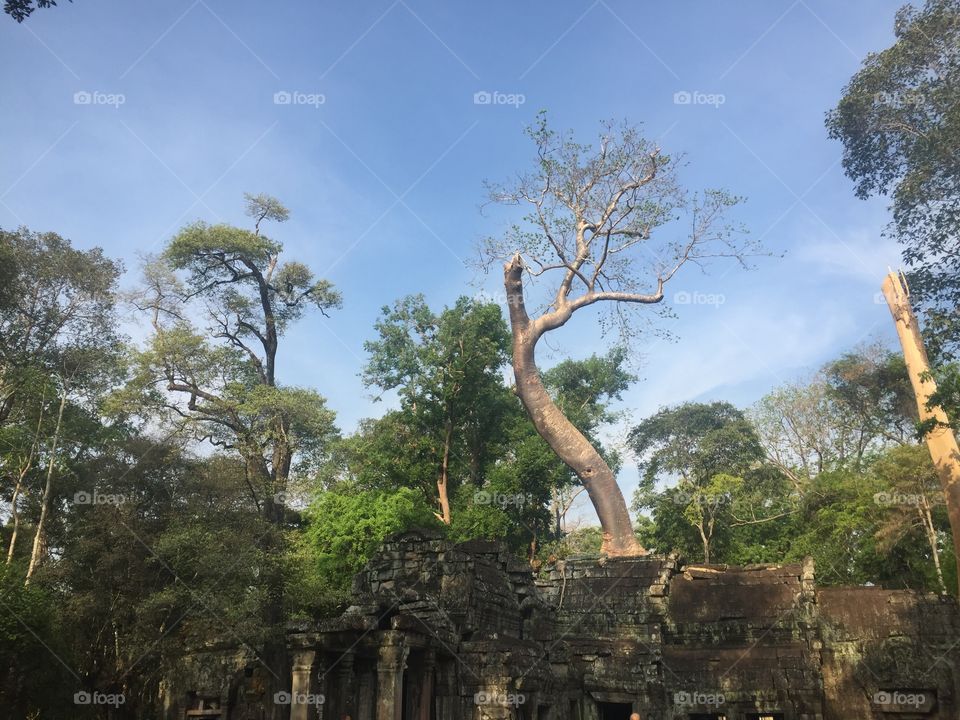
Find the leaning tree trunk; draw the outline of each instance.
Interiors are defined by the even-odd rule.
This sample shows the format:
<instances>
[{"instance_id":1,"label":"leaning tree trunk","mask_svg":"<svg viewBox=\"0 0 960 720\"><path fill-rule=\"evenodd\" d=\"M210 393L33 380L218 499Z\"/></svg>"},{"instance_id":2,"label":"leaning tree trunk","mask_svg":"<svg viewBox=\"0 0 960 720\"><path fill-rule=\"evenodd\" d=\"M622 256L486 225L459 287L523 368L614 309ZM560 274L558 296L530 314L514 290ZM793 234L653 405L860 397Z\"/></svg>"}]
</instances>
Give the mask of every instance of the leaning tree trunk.
<instances>
[{"instance_id":1,"label":"leaning tree trunk","mask_svg":"<svg viewBox=\"0 0 960 720\"><path fill-rule=\"evenodd\" d=\"M928 408L928 400L936 390L936 384L930 376L930 366L921 338L917 321L909 302L908 292L897 274L889 272L882 285L882 290L895 322L909 376L914 392L921 421L936 420L936 426L926 434L926 442L941 483L944 495L953 538L953 544L958 570L958 582L960 582L960 450L945 413L939 406Z\"/></svg>"},{"instance_id":2,"label":"leaning tree trunk","mask_svg":"<svg viewBox=\"0 0 960 720\"><path fill-rule=\"evenodd\" d=\"M586 490L599 518L603 534L602 551L609 555L639 555L645 552L634 535L627 507L613 472L590 442L567 418L552 400L542 383L535 359L535 346L544 331L562 326L573 313L560 314L549 324L540 322L548 316L535 322L530 320L524 305L521 262L517 257L505 266L505 286L509 309L513 341L513 365L516 382L516 392L536 429L557 456L577 474Z\"/></svg>"}]
</instances>

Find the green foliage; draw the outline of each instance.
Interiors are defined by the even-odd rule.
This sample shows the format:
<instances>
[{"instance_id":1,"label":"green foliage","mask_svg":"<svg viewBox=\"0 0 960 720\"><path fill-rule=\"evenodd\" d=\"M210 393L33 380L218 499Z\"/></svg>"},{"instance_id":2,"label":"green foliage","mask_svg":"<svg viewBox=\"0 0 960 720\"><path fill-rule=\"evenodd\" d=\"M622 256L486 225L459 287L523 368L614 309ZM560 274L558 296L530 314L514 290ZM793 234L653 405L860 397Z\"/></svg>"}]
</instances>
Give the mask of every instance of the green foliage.
<instances>
[{"instance_id":1,"label":"green foliage","mask_svg":"<svg viewBox=\"0 0 960 720\"><path fill-rule=\"evenodd\" d=\"M541 563L550 563L577 555L600 555L602 543L602 529L598 526L588 526L571 531L559 539L543 544L540 548L537 555L537 561ZM643 545L643 535L638 534Z\"/></svg>"},{"instance_id":2,"label":"green foliage","mask_svg":"<svg viewBox=\"0 0 960 720\"><path fill-rule=\"evenodd\" d=\"M554 401L569 420L597 446L598 440L595 436L597 429L617 421L623 415L610 411L610 405L621 398L623 393L637 378L624 367L627 361L627 349L617 345L602 356L594 354L583 360L565 360L542 373L543 382Z\"/></svg>"},{"instance_id":3,"label":"green foliage","mask_svg":"<svg viewBox=\"0 0 960 720\"><path fill-rule=\"evenodd\" d=\"M245 214L255 220L255 230L259 232L259 225L265 219L281 222L285 222L289 217L289 210L277 199L262 193L258 194L244 193L246 207Z\"/></svg>"},{"instance_id":4,"label":"green foliage","mask_svg":"<svg viewBox=\"0 0 960 720\"><path fill-rule=\"evenodd\" d=\"M5 0L4 5L4 12L14 19L16 22L21 23L33 13L37 9L42 9L57 6L57 0ZM74 0L67 0L71 2Z\"/></svg>"},{"instance_id":5,"label":"green foliage","mask_svg":"<svg viewBox=\"0 0 960 720\"><path fill-rule=\"evenodd\" d=\"M417 474L407 476L406 483L419 487L429 498L445 467L451 497L464 482L478 487L501 442L497 431L517 406L501 380L510 347L509 333L498 306L460 297L454 306L434 315L421 295L403 298L391 308L385 307L376 327L379 338L364 345L371 356L363 372L364 383L384 391L397 390L400 397L401 411L384 416L384 426L369 425L364 429L373 434L393 431L402 439L406 457L395 460ZM390 476L388 456L395 455L388 444L375 440L371 443L385 452L374 456L381 475Z\"/></svg>"},{"instance_id":6,"label":"green foliage","mask_svg":"<svg viewBox=\"0 0 960 720\"><path fill-rule=\"evenodd\" d=\"M315 594L317 607L328 608L346 599L353 577L363 566L386 536L392 533L417 527L437 527L437 522L416 491L410 488L401 487L392 492L361 489L345 484L319 494L305 512L307 523L299 551L309 564L305 577L304 595Z\"/></svg>"},{"instance_id":7,"label":"green foliage","mask_svg":"<svg viewBox=\"0 0 960 720\"><path fill-rule=\"evenodd\" d=\"M960 339L960 323L955 309L960 305L960 256L957 252L957 239L960 235L960 170L960 2L956 0L928 0L920 7L906 5L898 11L894 25L896 40L890 48L867 56L860 71L850 80L836 108L826 116L830 136L844 142L843 165L862 199L878 193L891 196L893 216L891 232L904 246L903 258L910 269L911 298L926 312L928 333L933 338L935 355L956 353Z\"/></svg>"},{"instance_id":8,"label":"green foliage","mask_svg":"<svg viewBox=\"0 0 960 720\"><path fill-rule=\"evenodd\" d=\"M303 264L279 262L280 245L260 234L261 221L287 219L287 209L268 196L249 196L247 213L257 222L253 233L224 226L189 226L146 271L146 290L134 299L151 313L155 333L140 352L124 348L115 330L114 283L120 268L97 251L78 252L54 234L0 233L0 269L9 282L0 288L0 399L0 496L8 509L0 535L8 548L16 509L20 540L0 575L0 707L11 716L77 717L72 692L123 688L130 711L156 716L156 682L198 645L224 640L263 649L280 637L287 622L329 615L348 603L351 580L389 533L418 527L439 527L452 541L480 537L502 540L534 566L601 549L600 528L561 532L566 503L577 488L576 477L542 440L503 380L511 339L498 307L464 299L436 314L417 296L384 310L364 376L370 384L399 396L399 406L339 440L333 413L315 390L278 383L273 370L285 319L294 319L324 293ZM709 548L714 563L784 562L814 556L819 583L872 583L934 591L957 584L948 525L936 476L925 448L910 443L913 428L912 399L902 363L891 353L869 350L843 355L808 383L777 390L751 418L727 403L692 403L662 410L633 429L629 443L642 464L635 530L643 545L664 553L677 549L692 560ZM593 443L621 416L613 406L634 378L626 369L626 352L621 349L560 364L540 375L553 401ZM53 479L42 562L26 588L23 581L48 469ZM453 518L443 527L434 518L436 485L447 440ZM960 403L956 367L938 368L939 401L952 412ZM770 457L788 432L807 450ZM295 500L309 477L318 493L303 512ZM150 438L165 420L172 432L168 442ZM52 448L61 396L64 410L56 453ZM211 441L217 452L191 453L197 440ZM211 320L206 328L187 321L203 315ZM617 453L603 450L607 463L618 466Z\"/></svg>"},{"instance_id":9,"label":"green foliage","mask_svg":"<svg viewBox=\"0 0 960 720\"><path fill-rule=\"evenodd\" d=\"M122 268L120 264L106 258L98 247L84 252L74 249L68 241L54 233L37 233L21 228L14 232L0 231L0 253L17 258L15 264L4 271L8 275L0 310L0 427L16 410L19 390L42 376L57 375L70 378L75 385L93 382L105 366L116 363L119 340L115 329L114 304L114 286Z\"/></svg>"},{"instance_id":10,"label":"green foliage","mask_svg":"<svg viewBox=\"0 0 960 720\"><path fill-rule=\"evenodd\" d=\"M953 362L942 365L931 374L937 385L937 391L932 394L928 403L928 408L941 407L946 414L949 426L955 432L960 430L960 363ZM924 432L928 432L934 429L935 421L929 421L919 428Z\"/></svg>"},{"instance_id":11,"label":"green foliage","mask_svg":"<svg viewBox=\"0 0 960 720\"><path fill-rule=\"evenodd\" d=\"M778 523L793 512L794 499L786 477L775 468L764 463L764 453L757 433L741 411L726 403L690 403L662 410L637 425L630 434L631 445L640 460L641 481L634 498L634 510L650 509L656 526L652 546L662 551L678 549L689 557L700 557L706 562L716 562L753 553L755 562L770 555L771 532L757 533L756 526Z\"/></svg>"},{"instance_id":12,"label":"green foliage","mask_svg":"<svg viewBox=\"0 0 960 720\"><path fill-rule=\"evenodd\" d=\"M69 651L61 639L56 603L46 590L35 586L24 588L22 580L22 568L15 566L0 567L0 708L4 708L10 717L29 717L41 712L55 714L54 717L68 718L73 692L67 689L76 686L76 678L71 676L72 671L61 666L57 661L56 653L69 657Z\"/></svg>"},{"instance_id":13,"label":"green foliage","mask_svg":"<svg viewBox=\"0 0 960 720\"><path fill-rule=\"evenodd\" d=\"M798 490L802 491L811 478L822 472L846 469L862 470L888 447L912 441L916 434L916 409L909 380L902 357L881 346L875 345L860 348L826 364L807 382L786 384L769 392L751 409L750 418L758 433L769 461L789 476Z\"/></svg>"},{"instance_id":14,"label":"green foliage","mask_svg":"<svg viewBox=\"0 0 960 720\"><path fill-rule=\"evenodd\" d=\"M329 281L315 279L304 264L296 262L279 263L282 245L258 233L223 224L214 225L198 222L183 228L169 243L162 256L174 269L185 271L189 293L186 298L203 297L214 304L214 318L225 338L259 339L269 337L272 323L280 335L290 323L301 318L308 307L312 306L323 312L341 306L342 298ZM270 322L264 323L263 312L264 298L271 309ZM279 217L275 212L265 217Z\"/></svg>"},{"instance_id":15,"label":"green foliage","mask_svg":"<svg viewBox=\"0 0 960 720\"><path fill-rule=\"evenodd\" d=\"M917 413L915 400L904 360L901 354L875 346L848 353L824 366L823 371L830 398L856 425L858 435L864 439L863 444L867 445L875 439L879 445L905 443L915 438Z\"/></svg>"},{"instance_id":16,"label":"green foliage","mask_svg":"<svg viewBox=\"0 0 960 720\"><path fill-rule=\"evenodd\" d=\"M706 485L718 473L741 473L764 456L758 437L742 412L728 403L716 402L711 404L689 403L662 410L638 424L630 433L629 442L638 459L642 478L642 492L655 492L656 483L673 476L693 485Z\"/></svg>"}]
</instances>

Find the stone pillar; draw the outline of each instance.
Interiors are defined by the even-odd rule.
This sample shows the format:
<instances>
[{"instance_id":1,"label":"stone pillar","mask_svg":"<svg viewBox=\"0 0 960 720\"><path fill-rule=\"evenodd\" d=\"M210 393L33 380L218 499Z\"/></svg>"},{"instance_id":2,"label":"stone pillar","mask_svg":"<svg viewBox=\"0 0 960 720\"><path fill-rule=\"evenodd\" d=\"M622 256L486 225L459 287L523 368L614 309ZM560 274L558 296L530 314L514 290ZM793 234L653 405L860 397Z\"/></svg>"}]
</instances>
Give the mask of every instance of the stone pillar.
<instances>
[{"instance_id":1,"label":"stone pillar","mask_svg":"<svg viewBox=\"0 0 960 720\"><path fill-rule=\"evenodd\" d=\"M471 699L475 706L470 716L483 720L510 720L518 716L517 707L512 705L507 702L509 694L517 694L510 677L488 677L483 686L478 686L475 693Z\"/></svg>"},{"instance_id":2,"label":"stone pillar","mask_svg":"<svg viewBox=\"0 0 960 720\"><path fill-rule=\"evenodd\" d=\"M353 652L347 651L340 659L336 666L337 683L337 710L338 716L335 720L342 720L348 715L352 720L356 720L355 695L355 683L354 666L355 656Z\"/></svg>"},{"instance_id":3,"label":"stone pillar","mask_svg":"<svg viewBox=\"0 0 960 720\"><path fill-rule=\"evenodd\" d=\"M332 685L328 680L329 664L328 657L322 653L314 662L314 677L313 684L314 692L323 696L324 702L315 709L316 720L325 720L331 716L331 708L327 705L332 700L330 690Z\"/></svg>"},{"instance_id":4,"label":"stone pillar","mask_svg":"<svg viewBox=\"0 0 960 720\"><path fill-rule=\"evenodd\" d=\"M358 693L359 697L357 709L357 714L354 720L374 720L374 701L376 678L376 673L372 670L364 670L359 676L358 687L359 691Z\"/></svg>"},{"instance_id":5,"label":"stone pillar","mask_svg":"<svg viewBox=\"0 0 960 720\"><path fill-rule=\"evenodd\" d=\"M377 693L376 720L402 720L403 672L405 668L408 649L398 639L392 639L380 646L377 667L378 682Z\"/></svg>"},{"instance_id":6,"label":"stone pillar","mask_svg":"<svg viewBox=\"0 0 960 720\"><path fill-rule=\"evenodd\" d=\"M420 700L420 704L416 714L417 720L431 720L431 712L434 700L434 670L436 663L436 652L432 648L426 650L423 655Z\"/></svg>"},{"instance_id":7,"label":"stone pillar","mask_svg":"<svg viewBox=\"0 0 960 720\"><path fill-rule=\"evenodd\" d=\"M303 697L312 693L312 677L313 665L316 655L316 651L303 651L294 653L293 658L291 676L291 693L294 697L299 696ZM290 720L308 720L314 708L310 703L293 703L291 707Z\"/></svg>"}]
</instances>

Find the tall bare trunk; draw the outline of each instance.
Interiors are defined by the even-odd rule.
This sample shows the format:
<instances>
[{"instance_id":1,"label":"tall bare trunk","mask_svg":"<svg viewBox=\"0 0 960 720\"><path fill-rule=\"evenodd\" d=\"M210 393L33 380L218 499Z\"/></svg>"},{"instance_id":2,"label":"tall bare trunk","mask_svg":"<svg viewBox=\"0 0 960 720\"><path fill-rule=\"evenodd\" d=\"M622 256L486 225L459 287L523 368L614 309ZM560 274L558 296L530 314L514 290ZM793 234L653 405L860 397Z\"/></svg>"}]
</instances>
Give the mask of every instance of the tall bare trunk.
<instances>
[{"instance_id":1,"label":"tall bare trunk","mask_svg":"<svg viewBox=\"0 0 960 720\"><path fill-rule=\"evenodd\" d=\"M438 496L438 501L440 508L440 513L434 513L438 519L446 525L451 525L451 514L448 493L449 467L449 459L453 433L453 428L452 423L448 420L446 424L445 435L440 475L437 482Z\"/></svg>"},{"instance_id":2,"label":"tall bare trunk","mask_svg":"<svg viewBox=\"0 0 960 720\"><path fill-rule=\"evenodd\" d=\"M918 505L918 511L930 549L935 568L938 583L943 593L947 592L944 580L940 559L937 534L933 521L931 509L926 497L922 496L922 504Z\"/></svg>"},{"instance_id":3,"label":"tall bare trunk","mask_svg":"<svg viewBox=\"0 0 960 720\"><path fill-rule=\"evenodd\" d=\"M61 393L57 419L51 443L44 492L42 497L41 512L34 537L30 561L25 579L25 585L28 585L40 559L43 542L43 536L52 501L53 477L59 438L67 395L67 384L65 380Z\"/></svg>"},{"instance_id":4,"label":"tall bare trunk","mask_svg":"<svg viewBox=\"0 0 960 720\"><path fill-rule=\"evenodd\" d=\"M19 514L17 505L22 486L24 474L21 473L15 486L11 501L11 505L12 531L8 547L6 559L6 565L10 565L14 556L19 527Z\"/></svg>"},{"instance_id":5,"label":"tall bare trunk","mask_svg":"<svg viewBox=\"0 0 960 720\"><path fill-rule=\"evenodd\" d=\"M24 479L32 467L34 459L38 451L41 435L41 431L44 413L46 390L44 389L41 400L36 431L27 457L21 464L10 505L12 524L12 531L7 552L6 565L10 565L14 557L20 522L18 503L19 497L22 491Z\"/></svg>"},{"instance_id":6,"label":"tall bare trunk","mask_svg":"<svg viewBox=\"0 0 960 720\"><path fill-rule=\"evenodd\" d=\"M513 365L516 382L516 391L535 428L559 458L577 474L586 490L597 513L603 533L602 551L610 555L639 555L645 552L634 535L627 507L614 474L591 443L566 417L551 399L541 380L535 359L535 347L544 329L530 321L524 305L521 261L516 257L505 269L505 286L509 309L513 339ZM565 317L556 327L563 324Z\"/></svg>"},{"instance_id":7,"label":"tall bare trunk","mask_svg":"<svg viewBox=\"0 0 960 720\"><path fill-rule=\"evenodd\" d=\"M702 526L698 526L698 529L701 539L703 551L703 564L709 564L711 559L710 548L710 540L704 531Z\"/></svg>"},{"instance_id":8,"label":"tall bare trunk","mask_svg":"<svg viewBox=\"0 0 960 720\"><path fill-rule=\"evenodd\" d=\"M921 421L936 420L937 426L926 435L926 443L937 471L943 491L952 532L954 549L958 570L958 582L960 582L960 449L952 431L948 426L948 419L943 409L938 406L928 409L929 398L936 390L936 384L929 375L930 365L921 338L917 321L910 305L908 291L896 273L889 273L882 284L882 289L894 320L903 351L905 361L916 399Z\"/></svg>"}]
</instances>

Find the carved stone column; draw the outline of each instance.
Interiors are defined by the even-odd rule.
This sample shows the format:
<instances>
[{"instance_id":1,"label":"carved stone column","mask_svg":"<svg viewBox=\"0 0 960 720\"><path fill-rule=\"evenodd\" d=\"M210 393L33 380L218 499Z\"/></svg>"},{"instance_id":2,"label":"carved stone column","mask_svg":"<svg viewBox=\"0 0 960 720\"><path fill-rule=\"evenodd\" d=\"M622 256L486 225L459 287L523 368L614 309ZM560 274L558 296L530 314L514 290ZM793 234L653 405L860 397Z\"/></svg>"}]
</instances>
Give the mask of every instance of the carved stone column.
<instances>
[{"instance_id":1,"label":"carved stone column","mask_svg":"<svg viewBox=\"0 0 960 720\"><path fill-rule=\"evenodd\" d=\"M376 672L372 669L364 669L359 675L358 680L359 700L358 698L357 714L353 720L374 720L374 702L376 679Z\"/></svg>"},{"instance_id":2,"label":"carved stone column","mask_svg":"<svg viewBox=\"0 0 960 720\"><path fill-rule=\"evenodd\" d=\"M376 720L401 720L402 709L403 673L405 668L408 649L399 639L391 638L380 647L377 666L378 683L377 694Z\"/></svg>"},{"instance_id":3,"label":"carved stone column","mask_svg":"<svg viewBox=\"0 0 960 720\"><path fill-rule=\"evenodd\" d=\"M312 693L311 682L314 662L316 655L316 651L303 651L294 653L293 657L291 677L291 694L294 698L299 697L306 697ZM291 706L290 720L308 720L314 707L310 704L294 702Z\"/></svg>"},{"instance_id":4,"label":"carved stone column","mask_svg":"<svg viewBox=\"0 0 960 720\"><path fill-rule=\"evenodd\" d=\"M347 715L353 720L356 720L355 695L356 686L355 681L354 666L355 656L353 652L347 651L340 659L337 665L337 704L338 720L343 720Z\"/></svg>"},{"instance_id":5,"label":"carved stone column","mask_svg":"<svg viewBox=\"0 0 960 720\"><path fill-rule=\"evenodd\" d=\"M426 650L423 655L420 700L420 704L416 714L417 720L431 720L431 712L434 699L434 670L436 663L436 652L432 648Z\"/></svg>"},{"instance_id":6,"label":"carved stone column","mask_svg":"<svg viewBox=\"0 0 960 720\"><path fill-rule=\"evenodd\" d=\"M329 663L328 657L323 653L314 661L314 671L315 673L313 683L314 692L323 696L323 703L316 708L316 720L325 720L332 716L328 704L331 700L331 695L330 691L332 684L328 681Z\"/></svg>"}]
</instances>

